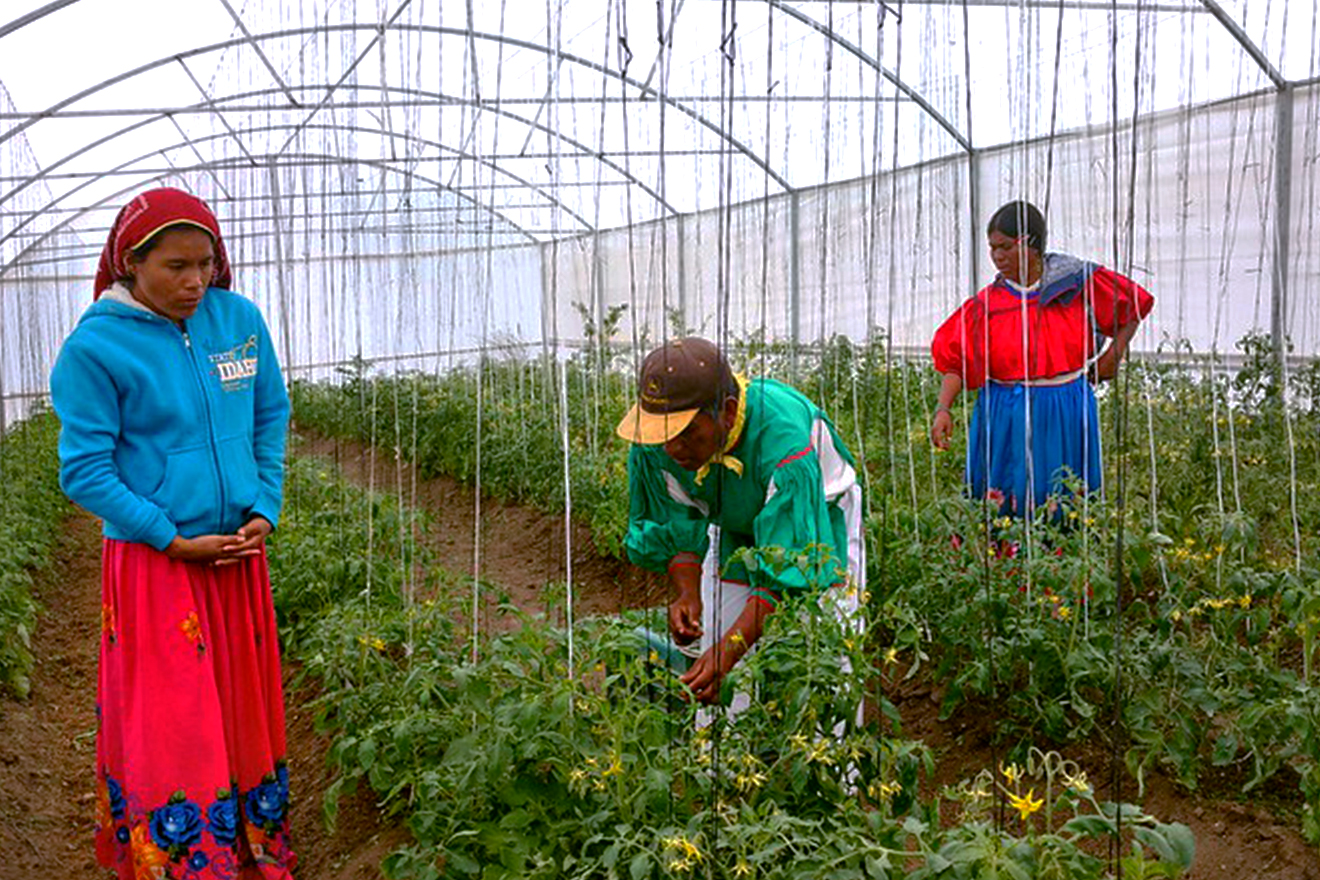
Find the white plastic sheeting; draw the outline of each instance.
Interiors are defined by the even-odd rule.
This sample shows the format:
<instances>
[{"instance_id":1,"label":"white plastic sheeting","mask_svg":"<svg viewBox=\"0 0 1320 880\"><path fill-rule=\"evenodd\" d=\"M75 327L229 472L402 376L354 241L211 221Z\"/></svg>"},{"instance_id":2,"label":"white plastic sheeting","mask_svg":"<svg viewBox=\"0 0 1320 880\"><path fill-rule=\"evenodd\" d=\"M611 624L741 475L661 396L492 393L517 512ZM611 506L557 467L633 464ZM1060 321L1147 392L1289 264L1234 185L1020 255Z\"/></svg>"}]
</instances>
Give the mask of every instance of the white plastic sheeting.
<instances>
[{"instance_id":1,"label":"white plastic sheeting","mask_svg":"<svg viewBox=\"0 0 1320 880\"><path fill-rule=\"evenodd\" d=\"M1154 291L1159 305L1134 346L1229 354L1244 332L1281 330L1301 355L1318 353L1316 162L1320 41L1316 1L907 0L896 2L574 0L469 4L437 0L209 0L190 5L186 20L165 0L123 5L94 0L59 4L14 0L0 17L0 398L41 395L55 350L87 300L96 257L115 209L135 190L168 182L211 200L227 232L240 289L263 305L291 371L318 376L353 358L432 370L492 346L556 347L582 341L582 317L629 305L615 341L637 346L683 327L723 339L816 340L881 332L906 351L921 352L938 322L989 277L982 236L986 217L1002 201L1025 196L1048 208L1052 245L1127 271Z\"/></svg>"}]
</instances>

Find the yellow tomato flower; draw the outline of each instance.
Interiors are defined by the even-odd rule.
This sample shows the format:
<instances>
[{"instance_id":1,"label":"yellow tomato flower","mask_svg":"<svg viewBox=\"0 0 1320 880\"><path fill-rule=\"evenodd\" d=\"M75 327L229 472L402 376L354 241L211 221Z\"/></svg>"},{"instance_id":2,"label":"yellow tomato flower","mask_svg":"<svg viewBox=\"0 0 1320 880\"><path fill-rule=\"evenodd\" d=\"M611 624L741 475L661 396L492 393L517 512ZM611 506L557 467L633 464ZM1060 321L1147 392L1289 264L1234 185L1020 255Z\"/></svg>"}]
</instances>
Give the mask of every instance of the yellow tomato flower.
<instances>
[{"instance_id":1,"label":"yellow tomato flower","mask_svg":"<svg viewBox=\"0 0 1320 880\"><path fill-rule=\"evenodd\" d=\"M742 878L751 876L753 872L752 868L744 859L740 858L732 869L732 874L736 877Z\"/></svg>"},{"instance_id":2,"label":"yellow tomato flower","mask_svg":"<svg viewBox=\"0 0 1320 880\"><path fill-rule=\"evenodd\" d=\"M829 766L835 764L835 759L830 753L830 745L823 741L815 744L808 755L807 759L809 763L815 762Z\"/></svg>"},{"instance_id":3,"label":"yellow tomato flower","mask_svg":"<svg viewBox=\"0 0 1320 880\"><path fill-rule=\"evenodd\" d=\"M1087 776L1086 771L1080 771L1074 776L1064 773L1064 782L1067 787L1079 794L1087 794L1091 789Z\"/></svg>"},{"instance_id":4,"label":"yellow tomato flower","mask_svg":"<svg viewBox=\"0 0 1320 880\"><path fill-rule=\"evenodd\" d=\"M1001 763L1000 770L1010 785L1016 784L1023 774L1022 769L1016 764L1010 764L1006 769Z\"/></svg>"},{"instance_id":5,"label":"yellow tomato flower","mask_svg":"<svg viewBox=\"0 0 1320 880\"><path fill-rule=\"evenodd\" d=\"M875 780L868 786L867 793L873 800L887 802L891 800L894 796L902 791L902 787L899 783L882 782Z\"/></svg>"},{"instance_id":6,"label":"yellow tomato flower","mask_svg":"<svg viewBox=\"0 0 1320 880\"><path fill-rule=\"evenodd\" d=\"M740 791L747 792L753 791L761 787L766 781L767 777L763 773L755 772L738 773L734 779L735 785Z\"/></svg>"},{"instance_id":7,"label":"yellow tomato flower","mask_svg":"<svg viewBox=\"0 0 1320 880\"><path fill-rule=\"evenodd\" d=\"M895 647L891 647L884 653L884 661L887 663L894 663L898 658L898 649Z\"/></svg>"},{"instance_id":8,"label":"yellow tomato flower","mask_svg":"<svg viewBox=\"0 0 1320 880\"><path fill-rule=\"evenodd\" d=\"M1037 811L1043 806L1043 799L1033 800L1034 789L1029 789L1026 795L1021 797L1010 794L1009 799L1011 806L1019 811L1020 817L1024 820Z\"/></svg>"}]
</instances>

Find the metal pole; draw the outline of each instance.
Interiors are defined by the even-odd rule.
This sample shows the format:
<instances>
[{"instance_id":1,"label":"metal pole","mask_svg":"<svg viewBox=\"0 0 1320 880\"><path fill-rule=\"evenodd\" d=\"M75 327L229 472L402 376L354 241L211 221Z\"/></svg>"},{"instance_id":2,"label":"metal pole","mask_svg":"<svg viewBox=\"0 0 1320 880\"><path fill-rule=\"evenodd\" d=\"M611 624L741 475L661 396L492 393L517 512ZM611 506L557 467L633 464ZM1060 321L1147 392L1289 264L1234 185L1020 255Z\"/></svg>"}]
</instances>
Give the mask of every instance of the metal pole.
<instances>
[{"instance_id":1,"label":"metal pole","mask_svg":"<svg viewBox=\"0 0 1320 880\"><path fill-rule=\"evenodd\" d=\"M790 198L790 321L791 345L790 370L791 380L795 385L798 381L799 349L801 342L801 269L799 236L800 230L800 193L796 190L792 190Z\"/></svg>"},{"instance_id":2,"label":"metal pole","mask_svg":"<svg viewBox=\"0 0 1320 880\"><path fill-rule=\"evenodd\" d=\"M981 221L980 186L980 152L975 150L968 153L969 219L968 237L970 248L970 273L968 281L968 297L973 296L978 292L981 276L981 267L983 259L983 249L979 233Z\"/></svg>"},{"instance_id":3,"label":"metal pole","mask_svg":"<svg viewBox=\"0 0 1320 880\"><path fill-rule=\"evenodd\" d=\"M1288 290L1291 229L1291 200L1293 157L1293 139L1295 88L1290 84L1279 91L1276 104L1276 150L1274 160L1274 187L1275 215L1272 272L1271 333L1276 356L1280 367L1284 366L1287 353L1288 335Z\"/></svg>"},{"instance_id":4,"label":"metal pole","mask_svg":"<svg viewBox=\"0 0 1320 880\"><path fill-rule=\"evenodd\" d=\"M685 328L688 324L687 309L687 261L686 257L687 245L687 223L684 215L677 215L677 259L678 289L678 312ZM664 314L662 318L661 338L668 337L667 328L668 315Z\"/></svg>"},{"instance_id":5,"label":"metal pole","mask_svg":"<svg viewBox=\"0 0 1320 880\"><path fill-rule=\"evenodd\" d=\"M281 339L283 350L282 362L288 364L293 362L291 347L291 326L293 319L289 306L286 279L287 266L284 251L284 232L280 208L281 192L277 168L273 162L268 165L272 214L275 218L273 229L277 264L276 271L281 318Z\"/></svg>"}]
</instances>

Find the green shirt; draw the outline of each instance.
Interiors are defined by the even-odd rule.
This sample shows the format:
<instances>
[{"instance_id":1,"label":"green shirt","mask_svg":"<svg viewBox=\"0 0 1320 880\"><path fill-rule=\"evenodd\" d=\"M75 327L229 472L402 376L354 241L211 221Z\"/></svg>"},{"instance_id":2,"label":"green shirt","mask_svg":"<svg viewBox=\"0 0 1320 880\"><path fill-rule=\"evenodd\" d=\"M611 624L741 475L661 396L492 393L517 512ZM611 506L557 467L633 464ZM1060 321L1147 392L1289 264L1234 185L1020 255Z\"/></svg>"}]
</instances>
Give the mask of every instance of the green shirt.
<instances>
[{"instance_id":1,"label":"green shirt","mask_svg":"<svg viewBox=\"0 0 1320 880\"><path fill-rule=\"evenodd\" d=\"M665 571L673 558L681 553L707 554L710 524L720 526L719 558L723 580L748 584L774 600L782 590L826 586L843 581L847 568L848 541L843 512L834 502L856 483L855 461L826 415L800 392L775 380L757 379L747 384L743 431L735 447L727 453L743 462L742 476L721 465L713 465L701 485L658 446L633 445L629 459L630 511L625 546L633 563L655 571ZM737 549L755 547L753 571L741 562L728 563ZM796 564L805 552L811 564ZM769 548L779 548L786 555L780 556Z\"/></svg>"}]
</instances>

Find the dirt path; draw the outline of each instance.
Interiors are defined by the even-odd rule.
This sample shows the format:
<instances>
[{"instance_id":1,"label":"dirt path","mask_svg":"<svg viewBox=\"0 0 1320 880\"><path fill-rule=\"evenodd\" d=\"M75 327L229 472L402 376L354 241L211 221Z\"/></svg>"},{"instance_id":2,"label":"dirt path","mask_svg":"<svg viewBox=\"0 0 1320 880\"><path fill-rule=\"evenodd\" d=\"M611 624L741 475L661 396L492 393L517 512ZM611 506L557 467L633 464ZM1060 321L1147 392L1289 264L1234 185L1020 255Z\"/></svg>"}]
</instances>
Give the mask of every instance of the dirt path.
<instances>
[{"instance_id":1,"label":"dirt path","mask_svg":"<svg viewBox=\"0 0 1320 880\"><path fill-rule=\"evenodd\" d=\"M399 497L408 505L427 511L432 521L426 540L438 552L440 566L454 573L472 573L479 546L479 577L507 594L513 604L526 610L544 610L544 586L565 583L569 573L564 517L487 497L481 499L480 530L475 529L476 501L473 489L449 477L420 479L411 463L400 463L364 444L330 438L301 436L292 444L297 455L312 456L331 462L357 485ZM575 589L574 611L579 614L615 614L621 609L663 603L665 586L660 579L618 559L607 558L597 550L589 529L575 522L571 532L572 579ZM483 629L489 630L494 621L482 620Z\"/></svg>"},{"instance_id":2,"label":"dirt path","mask_svg":"<svg viewBox=\"0 0 1320 880\"><path fill-rule=\"evenodd\" d=\"M27 880L57 876L66 880L102 880L113 875L97 867L93 851L95 702L100 611L100 523L85 513L73 512L62 529L53 569L38 580L36 597L43 609L32 640L36 662L29 701L0 700L0 880ZM380 877L379 863L391 850L408 841L407 832L396 824L382 821L369 793L363 790L343 801L335 834L326 833L322 816L323 795L332 778L325 760L330 740L315 733L308 691L288 688L294 671L286 665L287 723L293 796L290 816L295 847L301 856L298 877L319 880L363 880Z\"/></svg>"},{"instance_id":3,"label":"dirt path","mask_svg":"<svg viewBox=\"0 0 1320 880\"><path fill-rule=\"evenodd\" d=\"M0 879L21 880L56 875L74 880L106 877L96 866L92 845L92 818L94 814L95 701L100 614L99 523L83 513L67 520L56 550L56 565L37 583L37 600L44 610L33 633L34 667L31 696L27 702L0 701L0 854Z\"/></svg>"}]
</instances>

